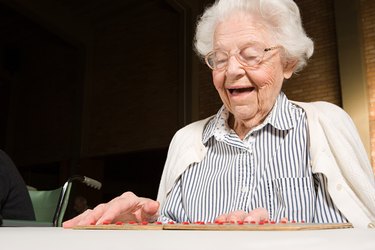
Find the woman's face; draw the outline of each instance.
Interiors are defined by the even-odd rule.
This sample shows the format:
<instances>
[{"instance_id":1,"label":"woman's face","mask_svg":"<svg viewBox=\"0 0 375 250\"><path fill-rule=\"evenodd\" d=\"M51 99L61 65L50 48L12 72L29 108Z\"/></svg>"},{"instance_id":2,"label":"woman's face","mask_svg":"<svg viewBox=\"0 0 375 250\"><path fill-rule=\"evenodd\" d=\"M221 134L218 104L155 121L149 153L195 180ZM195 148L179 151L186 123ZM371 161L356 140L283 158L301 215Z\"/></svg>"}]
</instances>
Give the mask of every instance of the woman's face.
<instances>
[{"instance_id":1,"label":"woman's face","mask_svg":"<svg viewBox=\"0 0 375 250\"><path fill-rule=\"evenodd\" d=\"M222 101L226 107L234 117L234 123L247 124L253 127L262 122L271 109L281 89L284 78L289 78L293 72L293 67L289 66L282 60L281 55L282 48L271 50L266 53L259 65L249 68L242 65L234 55L240 51L244 46L255 44L263 48L267 48L277 46L277 44L273 44L271 37L253 18L241 13L238 13L229 17L217 25L214 36L214 50L224 50L230 54L227 67L220 70L212 70L213 81Z\"/></svg>"}]
</instances>

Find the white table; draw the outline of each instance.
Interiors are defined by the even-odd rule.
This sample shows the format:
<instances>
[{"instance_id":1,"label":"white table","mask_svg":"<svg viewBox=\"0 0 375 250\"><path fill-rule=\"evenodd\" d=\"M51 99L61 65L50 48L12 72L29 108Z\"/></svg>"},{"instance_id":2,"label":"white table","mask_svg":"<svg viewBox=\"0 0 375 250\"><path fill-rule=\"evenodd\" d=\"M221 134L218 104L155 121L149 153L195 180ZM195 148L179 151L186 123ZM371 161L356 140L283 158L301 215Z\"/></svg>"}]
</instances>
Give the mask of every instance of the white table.
<instances>
[{"instance_id":1,"label":"white table","mask_svg":"<svg viewBox=\"0 0 375 250\"><path fill-rule=\"evenodd\" d=\"M213 249L218 250L223 249L227 250L238 249L256 249L291 250L295 249L302 250L320 250L324 249L335 250L375 250L375 229L342 229L322 230L300 231L196 231L142 230L138 231L112 230L77 230L49 227L0 227L0 237L1 249L8 250L25 250L29 249L50 250L66 250L71 249L94 250L98 249L102 250L129 249L161 249L166 250L171 249L175 250L194 249Z\"/></svg>"}]
</instances>

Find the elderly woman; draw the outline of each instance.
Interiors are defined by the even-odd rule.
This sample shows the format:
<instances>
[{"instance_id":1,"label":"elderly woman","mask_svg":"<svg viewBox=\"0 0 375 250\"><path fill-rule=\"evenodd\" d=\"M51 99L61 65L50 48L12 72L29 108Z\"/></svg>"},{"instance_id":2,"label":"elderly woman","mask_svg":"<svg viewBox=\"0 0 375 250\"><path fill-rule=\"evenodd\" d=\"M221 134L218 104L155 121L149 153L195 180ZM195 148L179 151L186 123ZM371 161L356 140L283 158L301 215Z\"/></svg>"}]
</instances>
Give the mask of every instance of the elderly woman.
<instances>
[{"instance_id":1,"label":"elderly woman","mask_svg":"<svg viewBox=\"0 0 375 250\"><path fill-rule=\"evenodd\" d=\"M302 27L299 10L293 0L219 0L208 8L198 22L196 34L196 50L212 70L213 82L223 103L222 107L215 116L189 125L177 132L172 141L160 184L157 202L127 192L106 204L102 204L65 223L64 227L108 221L127 220L136 220L185 221L258 221L266 219L277 221L288 219L299 222L322 223L339 223L348 221L359 227L365 227L375 219L375 192L374 175L353 123L345 112L332 104L322 102L310 103L291 102L281 91L283 81L302 69L313 52L313 42L306 35Z\"/></svg>"}]
</instances>

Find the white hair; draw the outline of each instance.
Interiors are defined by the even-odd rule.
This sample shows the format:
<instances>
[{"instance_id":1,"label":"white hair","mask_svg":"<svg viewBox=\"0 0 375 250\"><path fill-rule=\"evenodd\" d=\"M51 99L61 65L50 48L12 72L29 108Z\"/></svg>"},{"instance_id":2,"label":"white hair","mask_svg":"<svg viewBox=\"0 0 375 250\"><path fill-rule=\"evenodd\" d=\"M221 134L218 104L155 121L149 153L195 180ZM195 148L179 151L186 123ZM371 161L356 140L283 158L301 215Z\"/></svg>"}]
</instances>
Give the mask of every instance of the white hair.
<instances>
[{"instance_id":1,"label":"white hair","mask_svg":"<svg viewBox=\"0 0 375 250\"><path fill-rule=\"evenodd\" d=\"M259 23L265 27L267 32L274 38L276 43L284 48L285 52L285 59L288 61L297 61L295 71L296 72L302 69L306 64L308 59L312 56L314 49L313 41L307 36L302 26L301 18L299 9L293 0L217 0L214 4L207 8L198 21L195 37L195 48L198 55L203 57L213 49L213 40L215 29L218 23L225 20L229 16L234 13L240 11L248 15L259 18Z\"/></svg>"}]
</instances>

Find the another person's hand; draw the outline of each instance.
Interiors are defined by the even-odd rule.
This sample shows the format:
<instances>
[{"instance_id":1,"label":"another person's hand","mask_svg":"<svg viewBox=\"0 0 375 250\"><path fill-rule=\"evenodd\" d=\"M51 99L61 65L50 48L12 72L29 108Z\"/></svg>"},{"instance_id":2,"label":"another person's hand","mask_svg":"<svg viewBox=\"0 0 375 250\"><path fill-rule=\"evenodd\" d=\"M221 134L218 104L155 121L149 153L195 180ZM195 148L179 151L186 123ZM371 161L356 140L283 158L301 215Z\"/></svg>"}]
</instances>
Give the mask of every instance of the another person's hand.
<instances>
[{"instance_id":1,"label":"another person's hand","mask_svg":"<svg viewBox=\"0 0 375 250\"><path fill-rule=\"evenodd\" d=\"M107 203L101 204L97 206L93 209L89 209L77 216L63 223L63 228L68 228L76 226L80 226L96 224L97 225L105 223L109 223L121 221L123 222L130 221L149 221L151 222L157 219L157 214L159 207L159 202L146 198L136 196L133 192L126 192L121 195L115 198Z\"/></svg>"},{"instance_id":2,"label":"another person's hand","mask_svg":"<svg viewBox=\"0 0 375 250\"><path fill-rule=\"evenodd\" d=\"M232 221L236 222L240 221L247 222L254 222L258 223L261 221L269 220L269 215L268 211L264 208L257 208L249 212L247 212L240 210L221 215L217 217L215 221L226 223L224 222L232 222Z\"/></svg>"}]
</instances>

